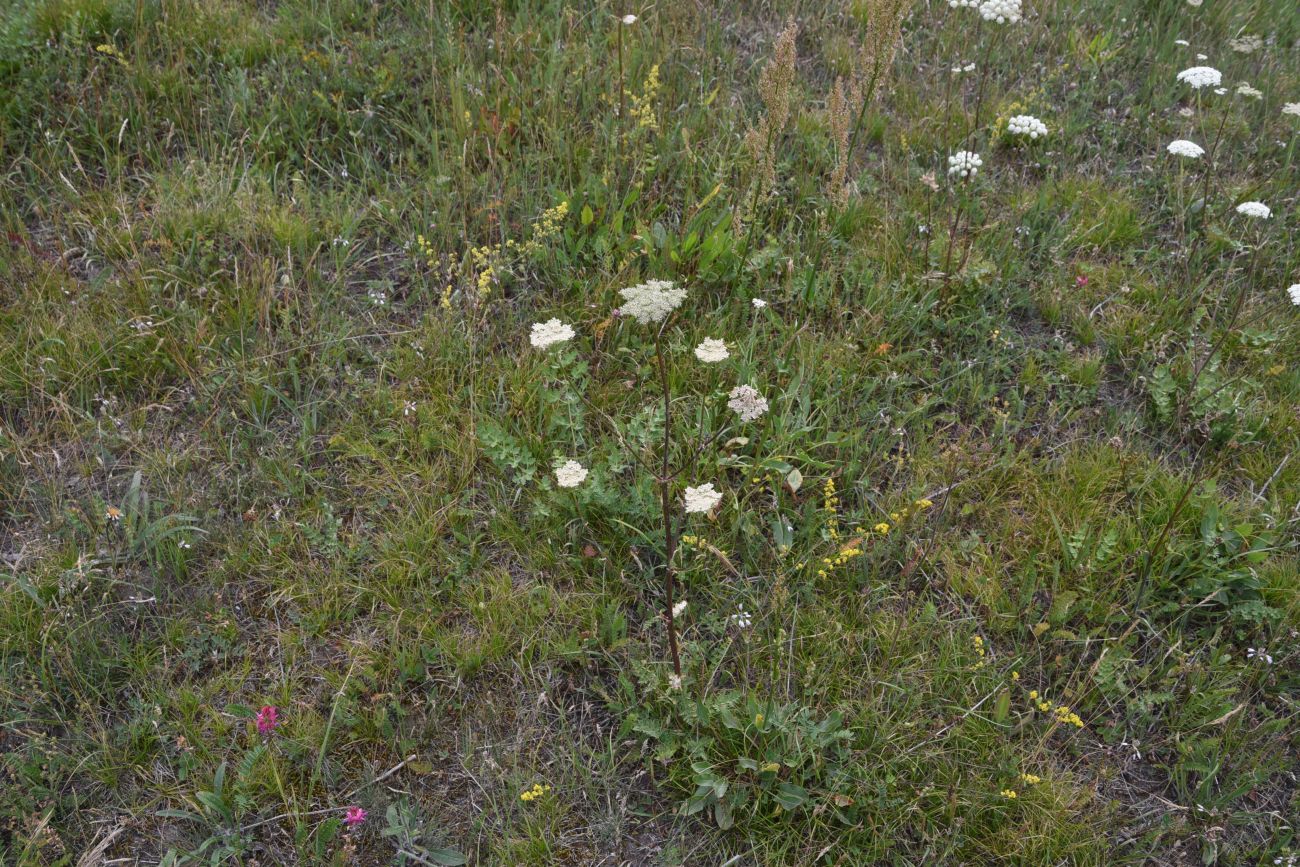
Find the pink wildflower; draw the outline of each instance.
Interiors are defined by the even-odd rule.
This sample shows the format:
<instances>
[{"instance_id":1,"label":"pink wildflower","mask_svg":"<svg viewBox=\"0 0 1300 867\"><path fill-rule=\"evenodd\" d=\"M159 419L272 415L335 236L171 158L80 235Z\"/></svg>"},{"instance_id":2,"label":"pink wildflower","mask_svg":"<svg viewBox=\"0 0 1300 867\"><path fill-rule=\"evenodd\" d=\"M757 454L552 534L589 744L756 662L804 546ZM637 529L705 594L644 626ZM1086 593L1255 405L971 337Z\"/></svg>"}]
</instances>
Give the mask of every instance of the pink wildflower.
<instances>
[{"instance_id":1,"label":"pink wildflower","mask_svg":"<svg viewBox=\"0 0 1300 867\"><path fill-rule=\"evenodd\" d=\"M256 717L256 726L259 734L265 736L270 734L272 730L278 726L278 709L274 706L268 705L261 708Z\"/></svg>"},{"instance_id":2,"label":"pink wildflower","mask_svg":"<svg viewBox=\"0 0 1300 867\"><path fill-rule=\"evenodd\" d=\"M347 809L344 819L344 824L351 828L361 825L367 819L367 811L363 808L359 806L352 806Z\"/></svg>"}]
</instances>

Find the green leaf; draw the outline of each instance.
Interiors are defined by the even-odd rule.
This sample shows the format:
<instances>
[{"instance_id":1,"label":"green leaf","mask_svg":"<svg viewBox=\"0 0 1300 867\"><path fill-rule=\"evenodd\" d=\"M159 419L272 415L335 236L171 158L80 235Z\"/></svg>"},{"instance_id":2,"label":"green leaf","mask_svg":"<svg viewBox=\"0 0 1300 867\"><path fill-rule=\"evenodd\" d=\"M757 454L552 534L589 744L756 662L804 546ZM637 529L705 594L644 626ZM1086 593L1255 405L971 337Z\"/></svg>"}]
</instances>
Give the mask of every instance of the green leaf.
<instances>
[{"instance_id":1,"label":"green leaf","mask_svg":"<svg viewBox=\"0 0 1300 867\"><path fill-rule=\"evenodd\" d=\"M584 226L588 226L594 221L594 213L590 206L591 205L584 205L580 215L581 224Z\"/></svg>"},{"instance_id":2,"label":"green leaf","mask_svg":"<svg viewBox=\"0 0 1300 867\"><path fill-rule=\"evenodd\" d=\"M774 795L778 803L786 810L794 810L806 803L807 799L807 792L804 788L789 782L783 782L778 787Z\"/></svg>"}]
</instances>

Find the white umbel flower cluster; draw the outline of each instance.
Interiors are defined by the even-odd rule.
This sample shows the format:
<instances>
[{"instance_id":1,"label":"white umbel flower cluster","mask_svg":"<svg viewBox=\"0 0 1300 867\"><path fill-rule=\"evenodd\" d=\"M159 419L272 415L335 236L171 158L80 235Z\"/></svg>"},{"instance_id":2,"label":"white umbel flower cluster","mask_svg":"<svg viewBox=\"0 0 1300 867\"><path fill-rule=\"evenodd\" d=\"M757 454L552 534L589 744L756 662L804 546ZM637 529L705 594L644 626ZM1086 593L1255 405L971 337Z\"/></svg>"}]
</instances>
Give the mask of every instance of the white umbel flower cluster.
<instances>
[{"instance_id":1,"label":"white umbel flower cluster","mask_svg":"<svg viewBox=\"0 0 1300 867\"><path fill-rule=\"evenodd\" d=\"M1036 117L1028 115L1018 115L1008 119L1007 130L1010 135L1022 135L1034 140L1047 135L1048 130L1045 124Z\"/></svg>"},{"instance_id":2,"label":"white umbel flower cluster","mask_svg":"<svg viewBox=\"0 0 1300 867\"><path fill-rule=\"evenodd\" d=\"M672 609L673 618L679 618L683 616L688 606L688 601L684 599L675 603Z\"/></svg>"},{"instance_id":3,"label":"white umbel flower cluster","mask_svg":"<svg viewBox=\"0 0 1300 867\"><path fill-rule=\"evenodd\" d=\"M1262 91L1254 87L1247 82L1241 82L1236 89L1236 94L1238 95L1256 99L1262 99L1263 95Z\"/></svg>"},{"instance_id":4,"label":"white umbel flower cluster","mask_svg":"<svg viewBox=\"0 0 1300 867\"><path fill-rule=\"evenodd\" d=\"M687 294L685 289L676 288L672 281L652 280L645 283L619 290L625 302L620 308L621 314L630 316L642 324L660 323L683 302Z\"/></svg>"},{"instance_id":5,"label":"white umbel flower cluster","mask_svg":"<svg viewBox=\"0 0 1300 867\"><path fill-rule=\"evenodd\" d=\"M1001 24L1019 22L1022 16L1022 7L1021 0L986 0L979 7L979 11L984 20L991 21Z\"/></svg>"},{"instance_id":6,"label":"white umbel flower cluster","mask_svg":"<svg viewBox=\"0 0 1300 867\"><path fill-rule=\"evenodd\" d=\"M1287 292L1290 299L1294 305L1300 306L1300 283L1289 286Z\"/></svg>"},{"instance_id":7,"label":"white umbel flower cluster","mask_svg":"<svg viewBox=\"0 0 1300 867\"><path fill-rule=\"evenodd\" d=\"M572 327L562 322L555 317L546 322L533 324L531 328L530 342L533 347L540 349L545 349L555 344L565 342L573 338L575 333Z\"/></svg>"},{"instance_id":8,"label":"white umbel flower cluster","mask_svg":"<svg viewBox=\"0 0 1300 867\"><path fill-rule=\"evenodd\" d=\"M575 488L584 482L588 475L588 470L575 460L569 460L555 469L557 484L562 488Z\"/></svg>"},{"instance_id":9,"label":"white umbel flower cluster","mask_svg":"<svg viewBox=\"0 0 1300 867\"><path fill-rule=\"evenodd\" d=\"M708 363L716 363L726 360L729 356L729 352L724 340L709 338L703 341L695 348L694 353L701 362Z\"/></svg>"},{"instance_id":10,"label":"white umbel flower cluster","mask_svg":"<svg viewBox=\"0 0 1300 867\"><path fill-rule=\"evenodd\" d=\"M1233 51L1244 54L1249 54L1259 50L1264 47L1264 41L1259 35L1248 34L1229 40L1229 45Z\"/></svg>"},{"instance_id":11,"label":"white umbel flower cluster","mask_svg":"<svg viewBox=\"0 0 1300 867\"><path fill-rule=\"evenodd\" d=\"M1203 66L1196 66L1184 70L1178 73L1177 80L1186 83L1193 88L1198 90L1207 87L1217 87L1221 84L1222 78L1221 72L1213 67Z\"/></svg>"},{"instance_id":12,"label":"white umbel flower cluster","mask_svg":"<svg viewBox=\"0 0 1300 867\"><path fill-rule=\"evenodd\" d=\"M955 153L948 158L948 176L959 176L963 179L973 178L982 164L982 159L978 154L963 150Z\"/></svg>"},{"instance_id":13,"label":"white umbel flower cluster","mask_svg":"<svg viewBox=\"0 0 1300 867\"><path fill-rule=\"evenodd\" d=\"M686 487L684 493L685 513L706 513L711 511L721 502L722 494L716 491L712 482L696 487Z\"/></svg>"},{"instance_id":14,"label":"white umbel flower cluster","mask_svg":"<svg viewBox=\"0 0 1300 867\"><path fill-rule=\"evenodd\" d=\"M979 6L982 0L949 0L949 6L953 8L962 8L964 7L975 8Z\"/></svg>"},{"instance_id":15,"label":"white umbel flower cluster","mask_svg":"<svg viewBox=\"0 0 1300 867\"><path fill-rule=\"evenodd\" d=\"M1267 219L1271 217L1271 209L1266 205L1257 201L1248 201L1238 205L1236 211L1244 216L1261 219Z\"/></svg>"},{"instance_id":16,"label":"white umbel flower cluster","mask_svg":"<svg viewBox=\"0 0 1300 867\"><path fill-rule=\"evenodd\" d=\"M769 405L765 398L755 389L748 385L739 385L732 389L729 395L728 407L737 413L743 422L753 421L760 417L768 411Z\"/></svg>"},{"instance_id":17,"label":"white umbel flower cluster","mask_svg":"<svg viewBox=\"0 0 1300 867\"><path fill-rule=\"evenodd\" d=\"M1189 140L1174 140L1167 147L1167 151L1171 154L1178 156L1194 159L1199 158L1204 155L1205 151L1201 146Z\"/></svg>"}]
</instances>

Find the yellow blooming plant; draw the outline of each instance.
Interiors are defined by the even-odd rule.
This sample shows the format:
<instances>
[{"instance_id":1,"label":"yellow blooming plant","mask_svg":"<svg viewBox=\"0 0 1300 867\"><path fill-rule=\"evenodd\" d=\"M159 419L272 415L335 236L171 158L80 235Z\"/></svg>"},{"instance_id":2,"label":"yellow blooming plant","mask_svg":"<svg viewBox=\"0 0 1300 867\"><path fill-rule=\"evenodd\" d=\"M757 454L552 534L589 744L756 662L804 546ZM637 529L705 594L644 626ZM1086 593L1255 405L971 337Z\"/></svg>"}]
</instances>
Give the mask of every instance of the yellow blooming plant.
<instances>
[{"instance_id":1,"label":"yellow blooming plant","mask_svg":"<svg viewBox=\"0 0 1300 867\"><path fill-rule=\"evenodd\" d=\"M520 801L529 802L539 799L552 790L550 784L535 784L531 787L520 794Z\"/></svg>"},{"instance_id":2,"label":"yellow blooming plant","mask_svg":"<svg viewBox=\"0 0 1300 867\"><path fill-rule=\"evenodd\" d=\"M441 294L440 305L441 309L450 309L457 284L467 280L474 290L466 295L472 307L477 307L487 301L504 273L508 273L513 266L545 249L560 233L569 211L568 201L562 201L557 205L544 211L533 224L529 238L521 243L513 239L508 239L502 243L471 247L461 256L452 256L446 267L447 281ZM439 256L432 243L422 234L416 234L413 257L431 273L439 270Z\"/></svg>"}]
</instances>

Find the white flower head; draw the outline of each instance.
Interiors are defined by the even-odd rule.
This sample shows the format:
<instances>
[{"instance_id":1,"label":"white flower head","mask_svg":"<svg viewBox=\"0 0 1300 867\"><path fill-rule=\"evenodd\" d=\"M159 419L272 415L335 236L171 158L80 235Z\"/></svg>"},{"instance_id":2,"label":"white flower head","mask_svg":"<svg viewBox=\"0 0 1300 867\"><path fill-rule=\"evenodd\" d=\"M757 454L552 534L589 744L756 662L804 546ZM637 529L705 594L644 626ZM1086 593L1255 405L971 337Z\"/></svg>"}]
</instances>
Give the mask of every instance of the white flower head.
<instances>
[{"instance_id":1,"label":"white flower head","mask_svg":"<svg viewBox=\"0 0 1300 867\"><path fill-rule=\"evenodd\" d=\"M682 304L687 294L685 289L676 288L672 281L658 280L652 280L619 291L625 301L620 310L621 314L630 316L642 324L652 324L661 322Z\"/></svg>"},{"instance_id":2,"label":"white flower head","mask_svg":"<svg viewBox=\"0 0 1300 867\"><path fill-rule=\"evenodd\" d=\"M686 487L684 492L685 512L689 514L694 513L706 513L711 511L722 501L722 494L716 491L712 482L696 487Z\"/></svg>"},{"instance_id":3,"label":"white flower head","mask_svg":"<svg viewBox=\"0 0 1300 867\"><path fill-rule=\"evenodd\" d=\"M1246 54L1252 53L1260 49L1264 46L1264 41L1259 35L1245 35L1229 40L1229 46L1236 52Z\"/></svg>"},{"instance_id":4,"label":"white flower head","mask_svg":"<svg viewBox=\"0 0 1300 867\"><path fill-rule=\"evenodd\" d=\"M742 607L744 606L737 604L737 614L732 615L729 619L732 624L742 629L748 629L752 624L752 614Z\"/></svg>"},{"instance_id":5,"label":"white flower head","mask_svg":"<svg viewBox=\"0 0 1300 867\"><path fill-rule=\"evenodd\" d=\"M977 8L980 4L982 0L949 0L949 6L952 8L962 8L966 7L973 8Z\"/></svg>"},{"instance_id":6,"label":"white flower head","mask_svg":"<svg viewBox=\"0 0 1300 867\"><path fill-rule=\"evenodd\" d=\"M769 408L768 402L756 389L748 385L739 385L732 389L729 395L728 407L737 413L742 421L746 422L755 420L767 412Z\"/></svg>"},{"instance_id":7,"label":"white flower head","mask_svg":"<svg viewBox=\"0 0 1300 867\"><path fill-rule=\"evenodd\" d=\"M668 685L671 690L680 690L682 686L682 677L674 673L668 675Z\"/></svg>"},{"instance_id":8,"label":"white flower head","mask_svg":"<svg viewBox=\"0 0 1300 867\"><path fill-rule=\"evenodd\" d=\"M1194 7L1201 7L1203 0L1186 0L1188 5Z\"/></svg>"},{"instance_id":9,"label":"white flower head","mask_svg":"<svg viewBox=\"0 0 1300 867\"><path fill-rule=\"evenodd\" d=\"M1022 7L1021 0L985 0L979 7L979 11L984 20L993 21L999 24L1010 23L1017 23L1022 18Z\"/></svg>"},{"instance_id":10,"label":"white flower head","mask_svg":"<svg viewBox=\"0 0 1300 867\"><path fill-rule=\"evenodd\" d=\"M554 470L558 486L564 488L575 488L584 482L588 475L588 470L575 460L569 460Z\"/></svg>"},{"instance_id":11,"label":"white flower head","mask_svg":"<svg viewBox=\"0 0 1300 867\"><path fill-rule=\"evenodd\" d=\"M1254 201L1248 201L1238 205L1236 209L1238 213L1251 218L1267 219L1271 217L1271 209L1266 205L1260 202Z\"/></svg>"},{"instance_id":12,"label":"white flower head","mask_svg":"<svg viewBox=\"0 0 1300 867\"><path fill-rule=\"evenodd\" d=\"M982 159L978 154L963 150L955 153L948 158L948 176L958 176L962 179L972 178L978 173L978 169L982 166Z\"/></svg>"},{"instance_id":13,"label":"white flower head","mask_svg":"<svg viewBox=\"0 0 1300 867\"><path fill-rule=\"evenodd\" d=\"M1284 104L1281 110L1283 114L1296 116L1300 116L1300 102L1295 102L1291 103L1284 103Z\"/></svg>"},{"instance_id":14,"label":"white flower head","mask_svg":"<svg viewBox=\"0 0 1300 867\"><path fill-rule=\"evenodd\" d=\"M1241 82L1236 90L1236 94L1260 100L1263 96L1263 92L1246 82Z\"/></svg>"},{"instance_id":15,"label":"white flower head","mask_svg":"<svg viewBox=\"0 0 1300 867\"><path fill-rule=\"evenodd\" d=\"M638 19L635 14L628 14L623 16L621 20L623 24L628 26L632 25L636 23Z\"/></svg>"},{"instance_id":16,"label":"white flower head","mask_svg":"<svg viewBox=\"0 0 1300 867\"><path fill-rule=\"evenodd\" d=\"M1300 306L1300 283L1289 286L1287 291L1291 301L1295 305Z\"/></svg>"},{"instance_id":17,"label":"white flower head","mask_svg":"<svg viewBox=\"0 0 1300 867\"><path fill-rule=\"evenodd\" d=\"M687 600L683 599L674 604L672 608L672 614L675 619L683 616L688 606Z\"/></svg>"},{"instance_id":18,"label":"white flower head","mask_svg":"<svg viewBox=\"0 0 1300 867\"><path fill-rule=\"evenodd\" d=\"M695 348L694 353L701 362L708 363L716 363L726 360L729 356L729 351L724 341L720 339L707 338Z\"/></svg>"},{"instance_id":19,"label":"white flower head","mask_svg":"<svg viewBox=\"0 0 1300 867\"><path fill-rule=\"evenodd\" d=\"M765 308L767 306L767 302L764 299L755 297L751 301L753 308L757 310Z\"/></svg>"},{"instance_id":20,"label":"white flower head","mask_svg":"<svg viewBox=\"0 0 1300 867\"><path fill-rule=\"evenodd\" d=\"M1217 87L1221 84L1222 78L1221 72L1213 67L1203 66L1196 66L1184 70L1178 73L1177 80L1186 83L1195 89L1199 90L1206 87Z\"/></svg>"},{"instance_id":21,"label":"white flower head","mask_svg":"<svg viewBox=\"0 0 1300 867\"><path fill-rule=\"evenodd\" d=\"M545 349L555 344L565 342L573 338L575 333L572 327L555 317L546 322L533 324L531 328L530 342L533 347L540 349Z\"/></svg>"},{"instance_id":22,"label":"white flower head","mask_svg":"<svg viewBox=\"0 0 1300 867\"><path fill-rule=\"evenodd\" d=\"M1048 132L1046 125L1036 117L1028 115L1018 115L1008 119L1007 130L1009 134L1026 136L1033 140L1046 136Z\"/></svg>"},{"instance_id":23,"label":"white flower head","mask_svg":"<svg viewBox=\"0 0 1300 867\"><path fill-rule=\"evenodd\" d=\"M1189 140L1176 140L1167 145L1167 151L1171 154L1188 158L1196 159L1204 155L1205 151L1201 146Z\"/></svg>"},{"instance_id":24,"label":"white flower head","mask_svg":"<svg viewBox=\"0 0 1300 867\"><path fill-rule=\"evenodd\" d=\"M1186 47L1190 45L1189 40L1181 39L1174 40L1174 44L1179 46Z\"/></svg>"}]
</instances>

